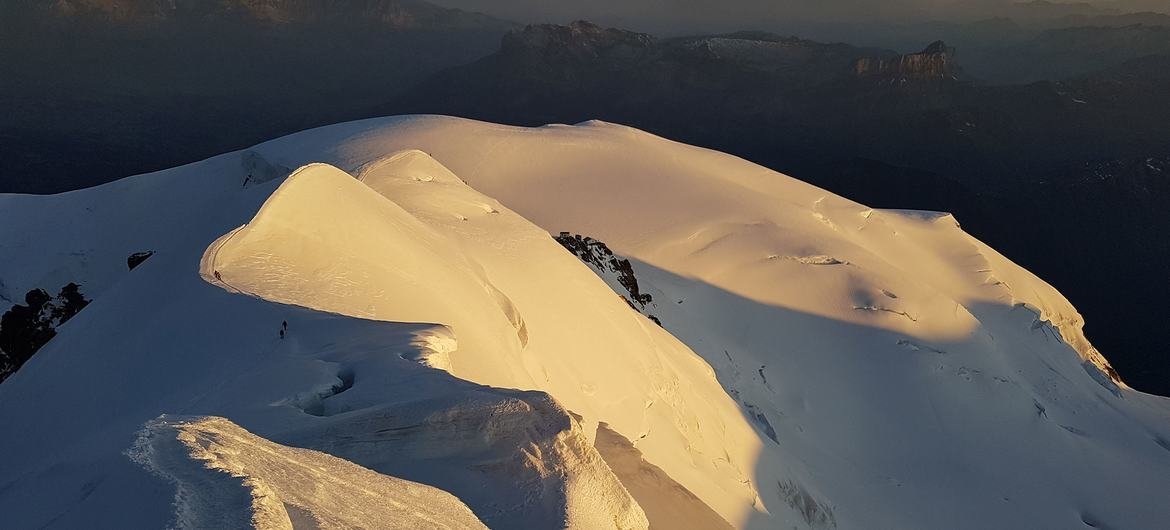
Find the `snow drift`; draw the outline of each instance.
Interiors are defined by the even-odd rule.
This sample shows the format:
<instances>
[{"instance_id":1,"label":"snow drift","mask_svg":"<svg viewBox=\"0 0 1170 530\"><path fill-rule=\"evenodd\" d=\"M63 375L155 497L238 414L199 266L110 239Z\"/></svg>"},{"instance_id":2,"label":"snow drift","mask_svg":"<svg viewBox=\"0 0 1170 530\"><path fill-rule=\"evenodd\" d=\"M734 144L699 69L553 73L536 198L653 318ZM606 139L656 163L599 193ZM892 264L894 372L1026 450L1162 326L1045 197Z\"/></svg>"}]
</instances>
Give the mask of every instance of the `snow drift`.
<instances>
[{"instance_id":1,"label":"snow drift","mask_svg":"<svg viewBox=\"0 0 1170 530\"><path fill-rule=\"evenodd\" d=\"M742 160L603 122L527 129L425 115L369 120L315 129L190 165L56 196L0 196L4 258L0 274L6 300L35 287L78 282L94 300L0 389L0 422L21 435L0 438L0 506L13 526L158 526L222 515L293 524L389 526L399 509L448 525L502 527L982 528L992 526L1146 528L1170 522L1161 494L1170 484L1170 401L1127 388L1082 333L1080 315L1055 289L968 235L946 214L871 209ZM345 488L363 488L395 501L374 510L307 493L342 476ZM156 447L169 461L141 466L122 455L137 439L139 450ZM171 508L193 485L211 501ZM565 231L564 242L594 241L574 255L550 236ZM155 255L127 273L126 256L149 250ZM162 414L220 419L156 420ZM284 179L271 168L298 168Z\"/></svg>"}]
</instances>

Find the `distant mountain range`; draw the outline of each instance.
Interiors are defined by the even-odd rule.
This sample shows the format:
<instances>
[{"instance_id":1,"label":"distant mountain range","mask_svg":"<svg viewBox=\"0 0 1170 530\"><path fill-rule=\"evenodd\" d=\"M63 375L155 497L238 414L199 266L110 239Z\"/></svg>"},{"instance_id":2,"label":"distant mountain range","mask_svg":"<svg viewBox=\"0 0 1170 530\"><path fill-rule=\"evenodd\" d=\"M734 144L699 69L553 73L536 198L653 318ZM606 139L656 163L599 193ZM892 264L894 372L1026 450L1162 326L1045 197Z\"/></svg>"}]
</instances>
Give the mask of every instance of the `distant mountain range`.
<instances>
[{"instance_id":1,"label":"distant mountain range","mask_svg":"<svg viewBox=\"0 0 1170 530\"><path fill-rule=\"evenodd\" d=\"M1150 57L1095 74L1029 85L986 86L971 81L961 66L961 52L940 41L911 54L753 33L666 39L579 23L568 26L532 26L506 36L499 52L468 65L451 68L432 77L382 109L451 113L484 119L522 123L573 122L599 116L673 134L701 144L751 153L754 159L798 170L807 163L849 155L932 171L961 179L977 178L984 187L1006 186L1052 169L1103 158L1141 156L1170 149L1162 112L1164 96L1148 84L1162 86L1166 62ZM746 126L754 129L746 144L742 139ZM1120 79L1140 71L1138 79ZM1124 124L1112 118L1127 115Z\"/></svg>"},{"instance_id":2,"label":"distant mountain range","mask_svg":"<svg viewBox=\"0 0 1170 530\"><path fill-rule=\"evenodd\" d=\"M420 29L424 30L496 27L509 27L509 23L482 14L441 7L420 0L365 0L349 1L327 0L56 0L25 4L23 10L17 7L21 1L9 1L6 11L33 18L56 22L115 23L126 25L150 25L177 22L257 22L275 25L338 24L351 27L365 25L397 30Z\"/></svg>"},{"instance_id":3,"label":"distant mountain range","mask_svg":"<svg viewBox=\"0 0 1170 530\"><path fill-rule=\"evenodd\" d=\"M817 33L819 40L838 40L906 51L916 49L926 42L941 38L961 52L959 57L968 73L982 82L993 84L1015 84L1057 79L1089 73L1145 56L1170 53L1170 13L1144 12L1122 12L1095 9L1059 11L1008 11L1002 16L971 21L946 21L911 23L886 27L829 29Z\"/></svg>"},{"instance_id":4,"label":"distant mountain range","mask_svg":"<svg viewBox=\"0 0 1170 530\"><path fill-rule=\"evenodd\" d=\"M1 170L4 190L47 192L86 186L149 169L159 169L247 145L278 134L365 115L368 109L442 68L467 62L491 52L513 24L486 16L415 1L381 0L364 2L219 0L213 1L162 0L29 2L8 0L0 5L0 38L6 52L0 58L0 96L10 111L0 117Z\"/></svg>"},{"instance_id":5,"label":"distant mountain range","mask_svg":"<svg viewBox=\"0 0 1170 530\"><path fill-rule=\"evenodd\" d=\"M1170 54L1170 16L1158 15L1145 18L1155 19L1121 25L1099 25L1102 21L1096 19L1083 21L1083 26L1066 27L1046 30L1006 44L987 43L972 50L971 57L972 73L977 77L1001 83L1017 83L1050 80L1091 73L1103 69L1113 67L1125 62L1150 56Z\"/></svg>"}]
</instances>

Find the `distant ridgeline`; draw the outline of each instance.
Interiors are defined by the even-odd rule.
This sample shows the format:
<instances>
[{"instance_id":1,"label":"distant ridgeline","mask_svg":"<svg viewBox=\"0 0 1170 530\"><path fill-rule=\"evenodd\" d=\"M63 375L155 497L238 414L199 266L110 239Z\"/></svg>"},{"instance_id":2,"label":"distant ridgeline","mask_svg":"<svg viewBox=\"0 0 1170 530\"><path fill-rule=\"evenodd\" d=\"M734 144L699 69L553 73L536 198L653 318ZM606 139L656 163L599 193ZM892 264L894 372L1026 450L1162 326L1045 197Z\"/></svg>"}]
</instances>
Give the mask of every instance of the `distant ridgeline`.
<instances>
[{"instance_id":1,"label":"distant ridgeline","mask_svg":"<svg viewBox=\"0 0 1170 530\"><path fill-rule=\"evenodd\" d=\"M55 298L43 289L34 289L25 294L25 305L16 304L0 317L0 381L4 380L18 369L46 343L56 335L56 328L73 317L90 302L81 292L78 284L71 282L62 287Z\"/></svg>"}]
</instances>

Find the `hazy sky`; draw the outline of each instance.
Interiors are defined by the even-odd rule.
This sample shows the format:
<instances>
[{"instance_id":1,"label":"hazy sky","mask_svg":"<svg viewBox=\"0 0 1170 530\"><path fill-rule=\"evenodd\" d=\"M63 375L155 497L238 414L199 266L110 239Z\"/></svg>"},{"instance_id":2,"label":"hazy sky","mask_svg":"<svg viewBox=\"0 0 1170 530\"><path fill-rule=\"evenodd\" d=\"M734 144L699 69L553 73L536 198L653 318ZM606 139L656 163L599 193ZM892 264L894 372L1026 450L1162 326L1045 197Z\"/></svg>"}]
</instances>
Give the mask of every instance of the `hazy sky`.
<instances>
[{"instance_id":1,"label":"hazy sky","mask_svg":"<svg viewBox=\"0 0 1170 530\"><path fill-rule=\"evenodd\" d=\"M431 0L439 4L478 11L522 22L553 22L562 23L577 19L585 19L604 24L660 33L674 33L692 31L718 31L738 29L790 30L803 25L886 23L911 23L932 20L976 19L1005 14L1007 8L1016 0L576 0ZM1170 5L1170 0L1103 0L1095 3L1102 4L1165 2Z\"/></svg>"}]
</instances>

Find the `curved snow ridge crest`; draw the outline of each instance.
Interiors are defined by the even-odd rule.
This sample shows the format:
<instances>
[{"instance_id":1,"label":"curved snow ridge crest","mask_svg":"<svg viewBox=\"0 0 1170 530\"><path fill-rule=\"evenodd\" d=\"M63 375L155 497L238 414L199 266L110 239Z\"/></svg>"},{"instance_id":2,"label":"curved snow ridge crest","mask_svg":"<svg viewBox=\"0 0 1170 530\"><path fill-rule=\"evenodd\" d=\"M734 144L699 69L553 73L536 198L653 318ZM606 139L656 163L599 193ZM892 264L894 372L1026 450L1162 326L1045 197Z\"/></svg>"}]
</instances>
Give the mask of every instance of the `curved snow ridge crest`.
<instances>
[{"instance_id":1,"label":"curved snow ridge crest","mask_svg":"<svg viewBox=\"0 0 1170 530\"><path fill-rule=\"evenodd\" d=\"M200 260L199 273L204 280L234 293L251 295L260 298L264 297L255 293L251 293L231 284L223 279L221 274L220 251L252 224L262 217L266 210L271 209L284 188L291 182L298 179L316 169L341 171L326 163L309 163L289 173L284 183L264 202L251 221L224 234L212 242L205 250Z\"/></svg>"},{"instance_id":2,"label":"curved snow ridge crest","mask_svg":"<svg viewBox=\"0 0 1170 530\"><path fill-rule=\"evenodd\" d=\"M225 289L271 301L367 319L406 322L439 322L460 327L460 340L476 346L497 348L501 351L519 351L524 340L519 318L483 273L482 267L450 238L432 228L393 201L342 170L326 164L312 163L293 172L272 194L248 223L220 237L206 249L200 263L200 275L207 281ZM508 337L496 331L509 329Z\"/></svg>"},{"instance_id":3,"label":"curved snow ridge crest","mask_svg":"<svg viewBox=\"0 0 1170 530\"><path fill-rule=\"evenodd\" d=\"M433 487L383 475L325 453L283 446L257 436L221 417L162 417L146 423L128 457L176 486L176 528L254 528L265 529L378 527L394 529L429 528L477 529L486 528L460 500L448 493Z\"/></svg>"},{"instance_id":4,"label":"curved snow ridge crest","mask_svg":"<svg viewBox=\"0 0 1170 530\"><path fill-rule=\"evenodd\" d=\"M358 180L377 190L381 181L388 177L395 178L405 177L418 182L453 182L466 185L464 181L435 159L428 153L418 149L406 149L370 161L364 164L354 172ZM392 171L385 173L378 171L392 166Z\"/></svg>"},{"instance_id":5,"label":"curved snow ridge crest","mask_svg":"<svg viewBox=\"0 0 1170 530\"><path fill-rule=\"evenodd\" d=\"M1120 397L1119 388L1128 388L1106 357L1090 343L1084 332L1084 319L1072 304L1056 289L1039 277L1011 261L989 246L955 226L971 244L978 255L986 261L986 269L989 273L989 280L993 279L1004 287L1011 297L1013 308L1021 306L1036 314L1032 326L1037 327L1046 323L1059 333L1061 340L1077 353L1083 362L1083 367L1091 377L1112 393Z\"/></svg>"},{"instance_id":6,"label":"curved snow ridge crest","mask_svg":"<svg viewBox=\"0 0 1170 530\"><path fill-rule=\"evenodd\" d=\"M324 163L310 163L295 170L265 201L250 221L222 236L209 245L200 261L200 274L206 280L229 290L279 302L291 302L284 297L271 297L260 291L285 276L283 284L306 279L298 276L298 266L317 268L314 272L343 273L343 266L362 259L375 259L382 256L368 256L369 252L346 252L353 249L365 249L372 236L380 234L393 241L402 251L400 255L418 255L411 263L393 262L393 268L400 269L403 280L418 284L420 269L434 264L420 261L450 259L453 248L444 237L422 223L389 199L375 192L343 170ZM462 255L453 266L475 269ZM332 277L352 284L352 278L337 278ZM365 230L353 230L364 223Z\"/></svg>"}]
</instances>

